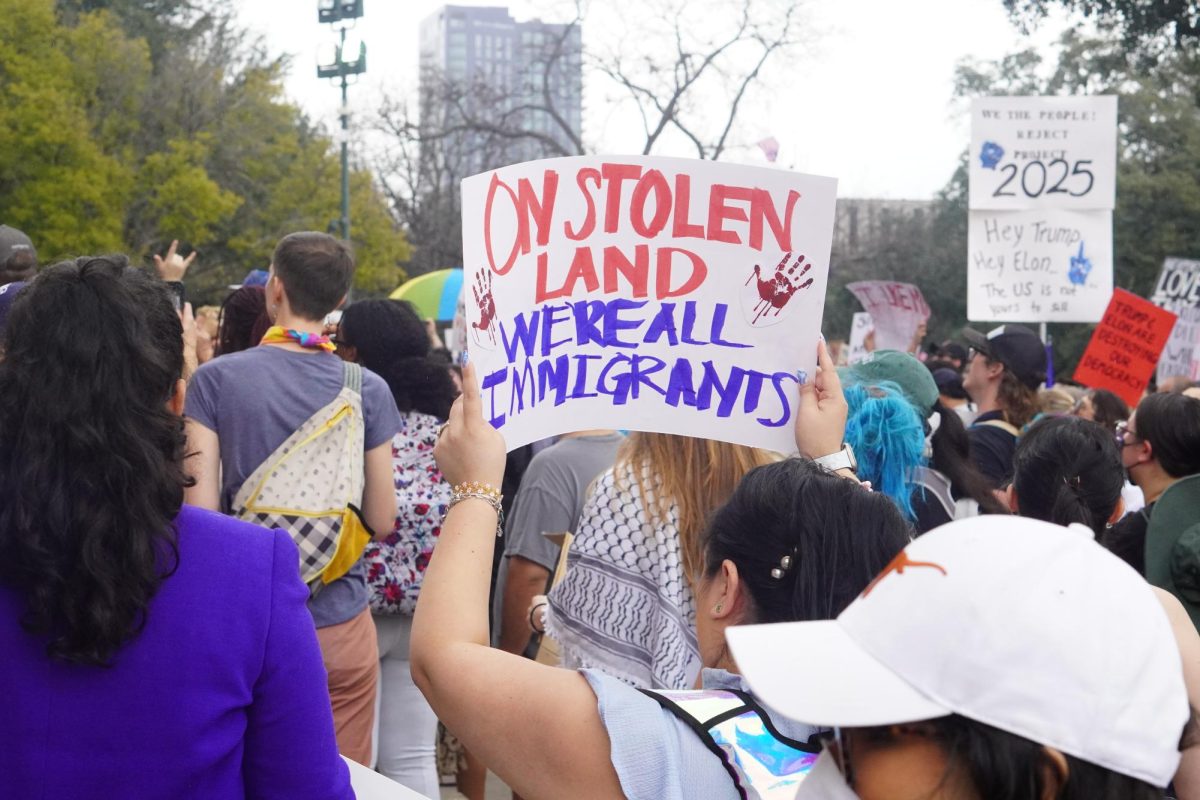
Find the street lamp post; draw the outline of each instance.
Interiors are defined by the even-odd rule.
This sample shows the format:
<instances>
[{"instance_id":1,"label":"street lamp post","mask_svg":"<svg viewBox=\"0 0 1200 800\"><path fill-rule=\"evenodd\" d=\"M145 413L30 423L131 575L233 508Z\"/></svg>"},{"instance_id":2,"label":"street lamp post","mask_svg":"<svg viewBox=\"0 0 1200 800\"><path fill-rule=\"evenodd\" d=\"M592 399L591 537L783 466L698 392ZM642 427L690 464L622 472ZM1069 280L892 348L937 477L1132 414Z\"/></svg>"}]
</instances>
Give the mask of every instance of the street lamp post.
<instances>
[{"instance_id":1,"label":"street lamp post","mask_svg":"<svg viewBox=\"0 0 1200 800\"><path fill-rule=\"evenodd\" d=\"M319 78L340 78L341 104L339 111L341 130L341 216L340 223L342 239L349 241L350 236L348 137L349 118L348 97L349 76L363 74L366 69L366 45L361 41L352 61L347 61L347 38L348 22L363 17L363 0L318 0L318 21L323 24L343 23L339 28L340 37L334 62L330 64L319 64L317 70Z\"/></svg>"}]
</instances>

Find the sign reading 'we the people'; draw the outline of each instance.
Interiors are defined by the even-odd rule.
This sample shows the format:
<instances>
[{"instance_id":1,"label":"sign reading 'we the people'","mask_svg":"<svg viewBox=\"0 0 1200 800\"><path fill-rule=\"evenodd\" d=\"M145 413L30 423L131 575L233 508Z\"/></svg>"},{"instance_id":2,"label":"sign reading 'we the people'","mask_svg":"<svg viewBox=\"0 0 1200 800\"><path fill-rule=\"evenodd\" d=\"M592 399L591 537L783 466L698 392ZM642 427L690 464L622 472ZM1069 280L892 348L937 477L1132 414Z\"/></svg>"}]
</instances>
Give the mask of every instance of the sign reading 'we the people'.
<instances>
[{"instance_id":1,"label":"sign reading 'we the people'","mask_svg":"<svg viewBox=\"0 0 1200 800\"><path fill-rule=\"evenodd\" d=\"M1112 236L1111 213L1115 203L1117 104L1115 96L1084 97L981 97L972 102L972 131L969 167L968 283L968 318L977 321L1097 322L1103 315L1112 291Z\"/></svg>"},{"instance_id":2,"label":"sign reading 'we the people'","mask_svg":"<svg viewBox=\"0 0 1200 800\"><path fill-rule=\"evenodd\" d=\"M485 412L511 448L565 431L608 427L701 436L789 452L794 450L792 423L799 381L813 374L827 281L836 188L835 180L776 170L693 160L641 157L575 157L519 164L468 178L462 185L468 352L480 375Z\"/></svg>"}]
</instances>

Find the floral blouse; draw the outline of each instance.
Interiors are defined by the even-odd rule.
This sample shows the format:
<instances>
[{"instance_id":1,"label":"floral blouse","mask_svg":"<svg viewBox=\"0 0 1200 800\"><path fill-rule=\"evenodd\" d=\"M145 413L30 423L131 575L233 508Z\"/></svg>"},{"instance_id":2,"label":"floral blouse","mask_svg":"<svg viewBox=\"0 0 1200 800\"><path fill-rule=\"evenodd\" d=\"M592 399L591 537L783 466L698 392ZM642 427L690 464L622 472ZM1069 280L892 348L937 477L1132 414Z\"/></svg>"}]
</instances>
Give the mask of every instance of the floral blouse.
<instances>
[{"instance_id":1,"label":"floral blouse","mask_svg":"<svg viewBox=\"0 0 1200 800\"><path fill-rule=\"evenodd\" d=\"M370 588L370 607L374 613L411 615L414 611L425 571L440 533L440 528L451 494L451 488L436 465L432 454L441 422L434 416L417 412L401 413L401 428L392 440L393 473L398 509L392 533L382 541L373 541L368 544L363 557L368 566L367 581Z\"/></svg>"}]
</instances>

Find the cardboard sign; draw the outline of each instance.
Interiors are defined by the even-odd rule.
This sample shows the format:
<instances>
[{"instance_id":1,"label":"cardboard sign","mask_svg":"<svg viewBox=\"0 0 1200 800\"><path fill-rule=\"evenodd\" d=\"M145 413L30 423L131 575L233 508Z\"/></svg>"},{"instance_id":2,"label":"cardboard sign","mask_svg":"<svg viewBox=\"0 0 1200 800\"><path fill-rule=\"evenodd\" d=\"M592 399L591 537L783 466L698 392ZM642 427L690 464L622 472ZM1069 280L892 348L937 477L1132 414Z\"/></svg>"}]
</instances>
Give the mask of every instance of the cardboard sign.
<instances>
[{"instance_id":1,"label":"cardboard sign","mask_svg":"<svg viewBox=\"0 0 1200 800\"><path fill-rule=\"evenodd\" d=\"M1034 211L1014 212L970 212L968 234L968 319L983 322L1024 321L1070 322L1097 322L1103 315L1111 295L1113 270L1111 212Z\"/></svg>"},{"instance_id":2,"label":"cardboard sign","mask_svg":"<svg viewBox=\"0 0 1200 800\"><path fill-rule=\"evenodd\" d=\"M907 352L918 326L929 319L930 310L919 288L912 284L889 281L861 281L848 284L846 288L859 300L866 312L870 314L874 327L876 349L889 349Z\"/></svg>"},{"instance_id":3,"label":"cardboard sign","mask_svg":"<svg viewBox=\"0 0 1200 800\"><path fill-rule=\"evenodd\" d=\"M512 448L559 433L601 427L676 433L794 452L792 424L798 381L814 373L831 248L836 180L717 162L628 156L550 159L511 166L468 178L462 184L468 354L478 369L486 414Z\"/></svg>"},{"instance_id":4,"label":"cardboard sign","mask_svg":"<svg viewBox=\"0 0 1200 800\"><path fill-rule=\"evenodd\" d=\"M977 97L972 103L972 129L969 174L969 207L974 210L1017 210L1035 208L1057 208L1079 210L1114 209L1117 129L1117 100L1116 96L1062 97Z\"/></svg>"},{"instance_id":5,"label":"cardboard sign","mask_svg":"<svg viewBox=\"0 0 1200 800\"><path fill-rule=\"evenodd\" d=\"M1200 381L1200 308L1184 308L1178 312L1178 318L1170 334L1158 363L1156 375L1158 383L1172 377L1184 377L1191 381Z\"/></svg>"},{"instance_id":6,"label":"cardboard sign","mask_svg":"<svg viewBox=\"0 0 1200 800\"><path fill-rule=\"evenodd\" d=\"M1116 289L1101 322L1097 327L1074 373L1074 380L1085 386L1108 389L1119 395L1131 408L1136 405L1149 381L1176 319L1176 315L1122 289Z\"/></svg>"},{"instance_id":7,"label":"cardboard sign","mask_svg":"<svg viewBox=\"0 0 1200 800\"><path fill-rule=\"evenodd\" d=\"M873 322L870 314L866 312L857 312L853 316L848 344L847 365L853 365L864 361L870 352L866 346L866 339L868 335L874 328Z\"/></svg>"},{"instance_id":8,"label":"cardboard sign","mask_svg":"<svg viewBox=\"0 0 1200 800\"><path fill-rule=\"evenodd\" d=\"M1150 299L1157 305L1175 313L1179 316L1158 365L1157 378L1160 383L1168 377L1182 376L1194 380L1200 380L1200 261L1175 258L1167 258L1164 264L1154 291Z\"/></svg>"}]
</instances>

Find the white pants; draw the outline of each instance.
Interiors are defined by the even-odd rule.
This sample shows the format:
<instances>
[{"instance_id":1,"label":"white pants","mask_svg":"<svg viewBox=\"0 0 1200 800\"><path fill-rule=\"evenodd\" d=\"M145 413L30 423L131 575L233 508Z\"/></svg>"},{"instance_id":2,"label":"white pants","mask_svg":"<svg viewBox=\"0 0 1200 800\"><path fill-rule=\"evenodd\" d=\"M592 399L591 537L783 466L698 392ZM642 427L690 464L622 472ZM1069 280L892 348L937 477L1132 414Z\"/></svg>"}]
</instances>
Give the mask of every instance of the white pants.
<instances>
[{"instance_id":1,"label":"white pants","mask_svg":"<svg viewBox=\"0 0 1200 800\"><path fill-rule=\"evenodd\" d=\"M378 701L377 772L427 797L436 798L440 792L436 764L437 717L412 679L410 669L410 641L412 618L406 615L374 615L380 659Z\"/></svg>"}]
</instances>

